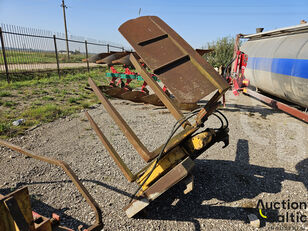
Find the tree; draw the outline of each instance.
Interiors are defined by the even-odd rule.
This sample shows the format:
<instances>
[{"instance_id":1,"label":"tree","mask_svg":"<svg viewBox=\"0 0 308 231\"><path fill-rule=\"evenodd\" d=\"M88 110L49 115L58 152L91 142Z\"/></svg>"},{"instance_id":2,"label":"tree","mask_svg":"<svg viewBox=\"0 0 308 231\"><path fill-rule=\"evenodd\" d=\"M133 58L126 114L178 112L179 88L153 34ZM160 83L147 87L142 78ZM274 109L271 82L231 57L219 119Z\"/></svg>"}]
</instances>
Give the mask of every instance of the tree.
<instances>
[{"instance_id":1,"label":"tree","mask_svg":"<svg viewBox=\"0 0 308 231\"><path fill-rule=\"evenodd\" d=\"M232 60L233 56L234 45L235 39L231 37L222 37L224 38L220 38L215 41L209 42L207 44L206 49L211 49L215 50L211 52L204 55L204 56L209 63L214 67L218 68L222 67L223 70L228 64L231 60Z\"/></svg>"}]
</instances>

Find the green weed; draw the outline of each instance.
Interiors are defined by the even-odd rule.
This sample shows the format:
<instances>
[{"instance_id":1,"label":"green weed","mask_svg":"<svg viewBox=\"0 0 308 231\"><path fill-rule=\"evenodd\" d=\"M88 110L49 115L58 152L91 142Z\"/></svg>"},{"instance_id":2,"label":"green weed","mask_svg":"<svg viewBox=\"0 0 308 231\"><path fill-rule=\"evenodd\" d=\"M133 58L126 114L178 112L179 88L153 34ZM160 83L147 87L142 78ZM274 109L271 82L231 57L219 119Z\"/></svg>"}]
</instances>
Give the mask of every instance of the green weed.
<instances>
[{"instance_id":1,"label":"green weed","mask_svg":"<svg viewBox=\"0 0 308 231\"><path fill-rule=\"evenodd\" d=\"M3 106L8 107L12 107L17 105L17 103L12 101L7 101L3 103Z\"/></svg>"},{"instance_id":2,"label":"green weed","mask_svg":"<svg viewBox=\"0 0 308 231\"><path fill-rule=\"evenodd\" d=\"M62 113L62 111L60 107L54 104L47 104L40 106L31 108L25 111L21 114L24 118L28 118L31 120L36 120L44 122L48 122L52 121L57 118L61 117Z\"/></svg>"},{"instance_id":3,"label":"green weed","mask_svg":"<svg viewBox=\"0 0 308 231\"><path fill-rule=\"evenodd\" d=\"M0 97L9 97L13 95L9 92L5 91L1 92L0 93Z\"/></svg>"}]
</instances>

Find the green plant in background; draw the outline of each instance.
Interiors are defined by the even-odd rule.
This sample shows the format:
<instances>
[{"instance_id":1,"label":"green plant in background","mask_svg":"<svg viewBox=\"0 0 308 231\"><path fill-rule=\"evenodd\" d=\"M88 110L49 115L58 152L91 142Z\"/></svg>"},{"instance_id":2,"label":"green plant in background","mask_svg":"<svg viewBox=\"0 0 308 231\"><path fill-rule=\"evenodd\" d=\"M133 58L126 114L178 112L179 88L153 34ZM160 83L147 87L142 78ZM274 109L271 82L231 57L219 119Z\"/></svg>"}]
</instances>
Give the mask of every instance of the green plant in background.
<instances>
[{"instance_id":1,"label":"green plant in background","mask_svg":"<svg viewBox=\"0 0 308 231\"><path fill-rule=\"evenodd\" d=\"M209 63L214 67L218 68L222 67L224 69L228 63L232 60L233 56L234 45L235 39L231 37L222 37L224 38L220 38L215 41L209 42L207 44L203 49L211 49L215 50L211 52L204 55L204 56Z\"/></svg>"}]
</instances>

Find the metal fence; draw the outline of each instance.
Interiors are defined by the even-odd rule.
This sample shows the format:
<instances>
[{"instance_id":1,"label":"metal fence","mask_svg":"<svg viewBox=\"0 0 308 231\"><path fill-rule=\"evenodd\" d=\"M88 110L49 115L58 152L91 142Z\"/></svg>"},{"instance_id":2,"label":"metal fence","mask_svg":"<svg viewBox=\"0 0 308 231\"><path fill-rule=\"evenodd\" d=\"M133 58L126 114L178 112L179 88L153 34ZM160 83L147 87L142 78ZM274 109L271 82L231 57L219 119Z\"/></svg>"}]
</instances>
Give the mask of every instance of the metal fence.
<instances>
[{"instance_id":1,"label":"metal fence","mask_svg":"<svg viewBox=\"0 0 308 231\"><path fill-rule=\"evenodd\" d=\"M93 63L89 63L87 60L88 57L98 53L114 51L122 51L129 50L118 44L91 39L78 36L69 36L67 41L63 33L53 33L49 31L10 25L1 24L0 31L0 48L1 52L0 57L0 80L4 78L10 83L12 76L17 76L23 73L47 72L56 71L60 77L67 70L74 69L85 69L89 71L91 67L97 67L100 65ZM69 51L67 49L66 42L68 42Z\"/></svg>"}]
</instances>

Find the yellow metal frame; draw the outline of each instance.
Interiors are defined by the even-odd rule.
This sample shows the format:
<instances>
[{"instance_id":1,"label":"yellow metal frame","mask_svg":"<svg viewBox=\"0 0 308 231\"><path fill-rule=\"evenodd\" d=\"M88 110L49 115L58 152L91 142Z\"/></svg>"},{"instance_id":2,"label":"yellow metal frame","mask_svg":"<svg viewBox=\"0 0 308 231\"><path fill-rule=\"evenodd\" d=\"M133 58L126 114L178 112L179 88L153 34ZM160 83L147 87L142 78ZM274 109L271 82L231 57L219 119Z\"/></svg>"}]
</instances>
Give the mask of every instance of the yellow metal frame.
<instances>
[{"instance_id":1,"label":"yellow metal frame","mask_svg":"<svg viewBox=\"0 0 308 231\"><path fill-rule=\"evenodd\" d=\"M42 216L43 220L40 224L35 224L32 212L29 193L27 187L22 188L17 190L5 196L0 196L0 231L20 231L20 230L9 209L7 205L7 200L13 198L17 203L17 205L25 221L29 227L29 231L52 231L52 227L51 220Z\"/></svg>"}]
</instances>

